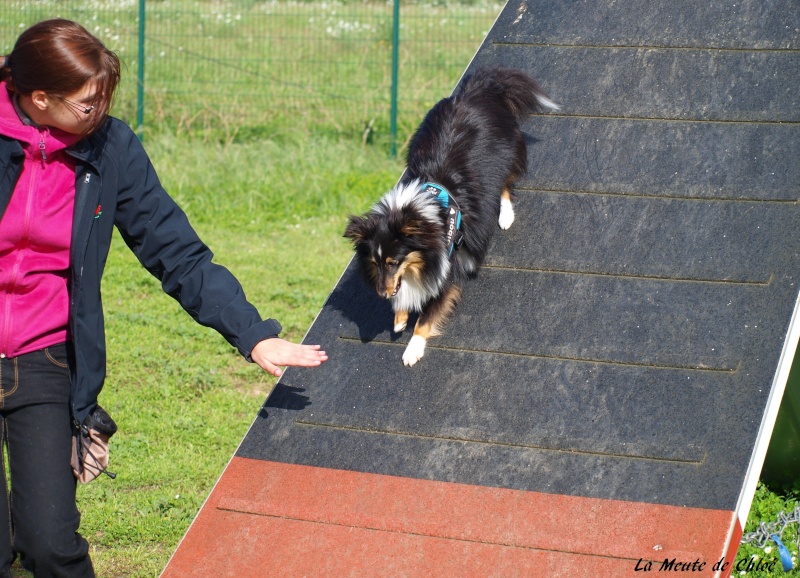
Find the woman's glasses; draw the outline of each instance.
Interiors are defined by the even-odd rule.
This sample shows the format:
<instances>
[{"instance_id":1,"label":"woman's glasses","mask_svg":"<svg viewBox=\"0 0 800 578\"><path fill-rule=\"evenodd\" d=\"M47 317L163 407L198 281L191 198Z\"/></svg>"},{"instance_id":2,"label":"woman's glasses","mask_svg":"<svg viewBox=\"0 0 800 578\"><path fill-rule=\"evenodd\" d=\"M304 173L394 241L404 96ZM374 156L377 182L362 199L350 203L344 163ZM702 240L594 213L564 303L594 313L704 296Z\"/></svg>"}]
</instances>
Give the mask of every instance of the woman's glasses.
<instances>
[{"instance_id":1,"label":"woman's glasses","mask_svg":"<svg viewBox=\"0 0 800 578\"><path fill-rule=\"evenodd\" d=\"M81 104L74 102L62 97L59 97L60 100L74 109L86 115L88 115L95 109L95 105L85 106Z\"/></svg>"}]
</instances>

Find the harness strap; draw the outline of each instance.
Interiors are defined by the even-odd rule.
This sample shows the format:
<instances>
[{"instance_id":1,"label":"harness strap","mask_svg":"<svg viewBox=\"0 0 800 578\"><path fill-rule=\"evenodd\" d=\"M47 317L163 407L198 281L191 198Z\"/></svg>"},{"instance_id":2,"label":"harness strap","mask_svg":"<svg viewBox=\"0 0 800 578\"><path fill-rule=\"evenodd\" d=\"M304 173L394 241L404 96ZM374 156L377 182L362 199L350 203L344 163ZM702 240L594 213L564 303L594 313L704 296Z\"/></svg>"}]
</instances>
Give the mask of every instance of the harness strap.
<instances>
[{"instance_id":1,"label":"harness strap","mask_svg":"<svg viewBox=\"0 0 800 578\"><path fill-rule=\"evenodd\" d=\"M449 192L446 188L436 183L426 182L420 186L419 191L433 196L446 211L447 216L446 231L446 238L449 248L449 256L451 256L455 248L460 247L463 241L463 234L461 230L461 224L462 216L460 208L456 200Z\"/></svg>"}]
</instances>

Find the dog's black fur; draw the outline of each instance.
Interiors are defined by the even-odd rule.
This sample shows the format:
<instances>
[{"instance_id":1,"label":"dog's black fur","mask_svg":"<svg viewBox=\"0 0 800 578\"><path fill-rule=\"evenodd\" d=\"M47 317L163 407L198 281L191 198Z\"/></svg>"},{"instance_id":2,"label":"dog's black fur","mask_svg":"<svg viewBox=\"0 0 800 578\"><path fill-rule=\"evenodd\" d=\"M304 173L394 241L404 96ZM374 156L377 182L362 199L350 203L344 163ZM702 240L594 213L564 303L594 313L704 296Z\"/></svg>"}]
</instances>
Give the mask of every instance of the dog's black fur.
<instances>
[{"instance_id":1,"label":"dog's black fur","mask_svg":"<svg viewBox=\"0 0 800 578\"><path fill-rule=\"evenodd\" d=\"M363 217L351 216L344 235L354 243L364 279L382 296L391 300L395 314L394 331L405 330L409 311L421 312L402 360L410 367L421 358L428 338L439 334L459 298L464 280L476 273L485 256L489 243L498 223L506 230L514 219L510 190L514 182L525 173L527 161L526 145L518 124L530 113L557 108L527 73L513 69L486 69L467 77L454 95L439 102L430 110L412 138L407 155L407 169L399 183L390 191ZM433 195L420 193L420 184L431 182L443 187L450 193L450 206L457 205L462 213L461 244L451 252L446 235L446 211Z\"/></svg>"}]
</instances>

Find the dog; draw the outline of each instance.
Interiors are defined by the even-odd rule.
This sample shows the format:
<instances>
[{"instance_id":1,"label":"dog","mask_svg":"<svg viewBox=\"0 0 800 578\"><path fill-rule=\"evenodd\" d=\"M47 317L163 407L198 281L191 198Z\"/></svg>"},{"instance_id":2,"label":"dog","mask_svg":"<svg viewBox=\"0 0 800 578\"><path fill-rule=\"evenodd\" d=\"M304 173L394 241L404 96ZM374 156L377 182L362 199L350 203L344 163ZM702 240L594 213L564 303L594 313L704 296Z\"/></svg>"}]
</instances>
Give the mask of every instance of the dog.
<instances>
[{"instance_id":1,"label":"dog","mask_svg":"<svg viewBox=\"0 0 800 578\"><path fill-rule=\"evenodd\" d=\"M364 216L350 215L344 234L353 243L360 272L367 283L382 297L390 300L395 314L393 331L400 334L406 327L410 312L420 312L413 333L402 357L404 365L411 367L423 357L428 339L440 334L460 298L464 281L477 273L496 227L507 230L514 221L511 187L525 172L527 163L526 145L518 123L531 113L558 109L529 74L521 70L495 68L480 70L465 78L454 95L438 102L428 113L412 137L407 154L407 168L399 182Z\"/></svg>"}]
</instances>

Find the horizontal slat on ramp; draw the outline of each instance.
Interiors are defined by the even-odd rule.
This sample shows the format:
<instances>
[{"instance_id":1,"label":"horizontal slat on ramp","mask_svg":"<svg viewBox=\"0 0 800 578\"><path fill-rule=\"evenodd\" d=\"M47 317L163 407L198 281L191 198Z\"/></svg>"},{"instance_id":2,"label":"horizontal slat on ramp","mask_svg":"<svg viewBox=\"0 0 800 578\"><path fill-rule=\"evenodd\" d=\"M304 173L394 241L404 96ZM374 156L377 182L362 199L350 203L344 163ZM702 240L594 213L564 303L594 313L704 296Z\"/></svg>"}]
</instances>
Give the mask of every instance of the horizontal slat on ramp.
<instances>
[{"instance_id":1,"label":"horizontal slat on ramp","mask_svg":"<svg viewBox=\"0 0 800 578\"><path fill-rule=\"evenodd\" d=\"M571 497L376 475L240 458L234 458L180 547L184 554L169 565L162 578L297 576L405 576L409 577L518 576L634 576L649 562L658 570L666 560L703 567L692 576L712 576L713 566L727 555L720 546L739 536L733 512Z\"/></svg>"},{"instance_id":2,"label":"horizontal slat on ramp","mask_svg":"<svg viewBox=\"0 0 800 578\"><path fill-rule=\"evenodd\" d=\"M798 124L729 123L593 118L547 115L530 117L523 129L536 139L529 147L527 174L518 182L518 188L565 191L631 194L642 196L718 198L748 200L797 201L800 194L797 183L796 161L800 156L800 142L795 137Z\"/></svg>"},{"instance_id":3,"label":"horizontal slat on ramp","mask_svg":"<svg viewBox=\"0 0 800 578\"><path fill-rule=\"evenodd\" d=\"M694 0L671 0L667 2L654 2L650 0L630 0L610 2L587 0L556 1L550 0L522 0L509 2L489 34L488 41L497 43L608 46L665 46L681 48L707 48L757 50L782 49L800 49L800 36L798 32L800 17L795 0L745 0L702 2ZM575 68L581 63L568 62Z\"/></svg>"},{"instance_id":4,"label":"horizontal slat on ramp","mask_svg":"<svg viewBox=\"0 0 800 578\"><path fill-rule=\"evenodd\" d=\"M800 97L793 93L794 79L800 76L800 60L795 53L784 51L722 51L717 49L693 50L630 47L496 44L488 47L476 57L475 65L500 61L509 67L532 68L542 78L560 78L564 69L564 62L580 61L583 65L569 69L570 82L553 84L551 95L571 115L669 120L774 122L799 121L800 117Z\"/></svg>"},{"instance_id":5,"label":"horizontal slat on ramp","mask_svg":"<svg viewBox=\"0 0 800 578\"><path fill-rule=\"evenodd\" d=\"M517 190L514 208L517 216L517 226L496 235L487 259L488 265L578 273L590 273L662 279L731 282L766 285L785 260L800 248L797 242L786 238L785 231L800 230L800 217L795 203L676 198L658 198L630 195ZM557 246L547 242L557 236L561 238Z\"/></svg>"}]
</instances>

